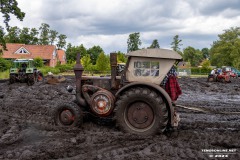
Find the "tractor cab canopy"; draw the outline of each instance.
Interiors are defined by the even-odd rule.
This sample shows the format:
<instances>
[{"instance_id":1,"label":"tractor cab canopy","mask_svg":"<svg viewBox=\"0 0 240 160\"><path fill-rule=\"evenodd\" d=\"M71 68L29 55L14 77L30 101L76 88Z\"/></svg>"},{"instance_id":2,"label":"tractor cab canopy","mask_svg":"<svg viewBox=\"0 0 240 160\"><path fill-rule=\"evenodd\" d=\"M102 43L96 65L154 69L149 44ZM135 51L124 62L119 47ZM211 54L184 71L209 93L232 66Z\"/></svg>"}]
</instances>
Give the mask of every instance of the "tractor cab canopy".
<instances>
[{"instance_id":1,"label":"tractor cab canopy","mask_svg":"<svg viewBox=\"0 0 240 160\"><path fill-rule=\"evenodd\" d=\"M18 68L22 66L22 64L26 64L27 67L33 67L33 59L17 59L13 61L15 69L16 68Z\"/></svg>"},{"instance_id":2,"label":"tractor cab canopy","mask_svg":"<svg viewBox=\"0 0 240 160\"><path fill-rule=\"evenodd\" d=\"M127 54L129 63L128 64L126 72L126 80L130 82L145 82L154 83L159 85L176 61L178 61L182 60L182 57L176 52L171 50L163 49L141 49L143 50L139 50L131 52Z\"/></svg>"},{"instance_id":3,"label":"tractor cab canopy","mask_svg":"<svg viewBox=\"0 0 240 160\"><path fill-rule=\"evenodd\" d=\"M14 62L18 63L17 62L21 63L25 63L23 62L27 63L31 61L33 61L33 59L18 59L14 60Z\"/></svg>"}]
</instances>

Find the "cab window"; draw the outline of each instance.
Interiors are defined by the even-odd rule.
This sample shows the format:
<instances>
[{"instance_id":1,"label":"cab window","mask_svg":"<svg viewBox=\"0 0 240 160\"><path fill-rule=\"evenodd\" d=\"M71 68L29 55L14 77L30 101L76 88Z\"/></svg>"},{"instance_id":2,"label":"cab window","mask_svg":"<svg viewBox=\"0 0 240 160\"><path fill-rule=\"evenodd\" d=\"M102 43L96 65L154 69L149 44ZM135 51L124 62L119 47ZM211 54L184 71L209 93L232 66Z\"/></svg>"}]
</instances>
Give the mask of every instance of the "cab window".
<instances>
[{"instance_id":1,"label":"cab window","mask_svg":"<svg viewBox=\"0 0 240 160\"><path fill-rule=\"evenodd\" d=\"M134 75L137 76L159 76L159 62L153 61L135 61L134 64Z\"/></svg>"}]
</instances>

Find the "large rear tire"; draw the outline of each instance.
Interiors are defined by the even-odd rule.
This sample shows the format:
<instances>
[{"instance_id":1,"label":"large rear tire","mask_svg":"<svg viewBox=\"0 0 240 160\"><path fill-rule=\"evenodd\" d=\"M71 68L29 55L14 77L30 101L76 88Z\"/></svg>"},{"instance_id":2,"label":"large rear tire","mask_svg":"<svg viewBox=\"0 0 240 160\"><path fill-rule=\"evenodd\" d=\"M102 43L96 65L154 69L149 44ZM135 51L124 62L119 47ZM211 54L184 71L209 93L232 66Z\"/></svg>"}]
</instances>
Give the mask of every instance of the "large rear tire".
<instances>
[{"instance_id":1,"label":"large rear tire","mask_svg":"<svg viewBox=\"0 0 240 160\"><path fill-rule=\"evenodd\" d=\"M70 128L77 127L81 126L83 122L83 114L80 108L80 107L73 103L62 103L64 104L59 104L55 109L53 114L54 116L54 121L57 126L66 127Z\"/></svg>"},{"instance_id":2,"label":"large rear tire","mask_svg":"<svg viewBox=\"0 0 240 160\"><path fill-rule=\"evenodd\" d=\"M119 128L125 132L144 136L153 135L158 132L162 132L165 130L169 120L167 107L165 102L161 96L155 92L145 87L143 88L137 87L139 88L134 88L124 92L116 102L116 106L114 110L115 114L116 123Z\"/></svg>"},{"instance_id":3,"label":"large rear tire","mask_svg":"<svg viewBox=\"0 0 240 160\"><path fill-rule=\"evenodd\" d=\"M36 77L37 81L38 82L43 82L44 81L44 77L42 73L39 71L37 74L37 79Z\"/></svg>"}]
</instances>

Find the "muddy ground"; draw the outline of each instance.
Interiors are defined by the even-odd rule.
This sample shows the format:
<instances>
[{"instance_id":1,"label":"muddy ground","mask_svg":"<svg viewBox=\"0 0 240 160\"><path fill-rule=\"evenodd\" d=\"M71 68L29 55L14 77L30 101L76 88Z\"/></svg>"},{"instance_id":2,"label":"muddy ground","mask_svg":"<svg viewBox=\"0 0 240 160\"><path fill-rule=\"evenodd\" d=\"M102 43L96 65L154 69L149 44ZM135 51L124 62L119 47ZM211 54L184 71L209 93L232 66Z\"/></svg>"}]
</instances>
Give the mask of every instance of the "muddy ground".
<instances>
[{"instance_id":1,"label":"muddy ground","mask_svg":"<svg viewBox=\"0 0 240 160\"><path fill-rule=\"evenodd\" d=\"M177 108L181 120L178 128L175 132L166 134L159 134L154 136L144 137L135 136L130 134L123 133L114 127L110 126L99 125L93 122L85 122L81 128L69 129L62 130L52 126L51 112L57 104L74 100L74 95L69 94L65 89L69 84L74 85L74 77L68 77L64 83L53 85L42 83L37 83L32 86L28 86L24 83L17 83L10 85L6 82L0 82L0 159L85 159L145 159L175 160L180 159L240 159L240 114L234 114L228 112L240 112L240 79L233 79L231 83L224 84L217 82L208 83L205 78L180 78L179 82L183 92L177 103L184 106L201 108L210 112L206 113L198 111L192 111L181 108Z\"/></svg>"}]
</instances>

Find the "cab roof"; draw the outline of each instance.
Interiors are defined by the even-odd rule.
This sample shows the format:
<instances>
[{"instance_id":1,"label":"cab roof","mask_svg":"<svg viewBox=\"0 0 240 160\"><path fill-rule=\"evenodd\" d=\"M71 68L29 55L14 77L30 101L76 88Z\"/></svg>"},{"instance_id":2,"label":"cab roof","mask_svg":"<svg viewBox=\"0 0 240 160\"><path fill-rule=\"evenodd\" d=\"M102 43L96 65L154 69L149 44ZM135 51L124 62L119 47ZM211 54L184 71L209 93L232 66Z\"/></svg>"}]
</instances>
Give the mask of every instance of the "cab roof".
<instances>
[{"instance_id":1,"label":"cab roof","mask_svg":"<svg viewBox=\"0 0 240 160\"><path fill-rule=\"evenodd\" d=\"M146 57L153 58L170 59L181 60L182 58L183 57L176 52L172 50L165 49L161 49L157 48L158 49L143 49L127 53L126 55L128 56L139 57Z\"/></svg>"},{"instance_id":2,"label":"cab roof","mask_svg":"<svg viewBox=\"0 0 240 160\"><path fill-rule=\"evenodd\" d=\"M33 59L18 59L14 60L14 62L26 62L33 61Z\"/></svg>"}]
</instances>

